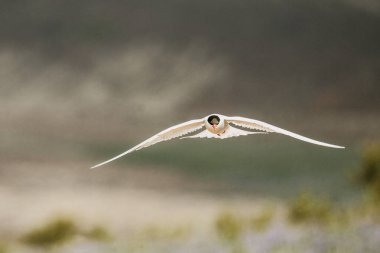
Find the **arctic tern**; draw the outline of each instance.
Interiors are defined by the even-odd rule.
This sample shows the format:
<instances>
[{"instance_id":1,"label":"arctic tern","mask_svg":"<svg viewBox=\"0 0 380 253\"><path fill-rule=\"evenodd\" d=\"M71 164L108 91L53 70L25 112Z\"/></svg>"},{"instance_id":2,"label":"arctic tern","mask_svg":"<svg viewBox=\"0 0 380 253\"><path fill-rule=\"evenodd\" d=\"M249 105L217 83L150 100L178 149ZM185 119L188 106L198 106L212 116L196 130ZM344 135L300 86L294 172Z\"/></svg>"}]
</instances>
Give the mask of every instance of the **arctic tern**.
<instances>
[{"instance_id":1,"label":"arctic tern","mask_svg":"<svg viewBox=\"0 0 380 253\"><path fill-rule=\"evenodd\" d=\"M128 150L108 160L91 167L94 168L104 165L125 155L160 142L170 140L177 137L188 138L215 138L222 139L239 136L254 134L277 133L285 135L307 142L318 145L334 148L345 148L342 146L334 145L311 139L258 120L237 116L230 117L219 114L212 114L202 118L188 121L168 128L162 131ZM203 130L196 134L187 136L186 135L202 129ZM255 131L249 131L244 129L257 130Z\"/></svg>"}]
</instances>

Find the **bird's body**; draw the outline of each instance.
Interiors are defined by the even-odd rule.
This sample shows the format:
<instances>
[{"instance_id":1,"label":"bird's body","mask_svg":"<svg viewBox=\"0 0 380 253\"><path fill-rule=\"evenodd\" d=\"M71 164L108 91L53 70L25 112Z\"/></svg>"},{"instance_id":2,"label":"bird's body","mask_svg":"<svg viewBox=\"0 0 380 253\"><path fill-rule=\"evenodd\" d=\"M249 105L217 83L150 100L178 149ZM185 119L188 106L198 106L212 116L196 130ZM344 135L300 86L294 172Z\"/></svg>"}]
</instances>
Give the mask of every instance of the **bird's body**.
<instances>
[{"instance_id":1,"label":"bird's body","mask_svg":"<svg viewBox=\"0 0 380 253\"><path fill-rule=\"evenodd\" d=\"M200 119L192 120L176 125L164 130L132 148L119 155L92 167L93 168L103 165L134 151L153 145L159 142L166 141L171 139L180 137L185 138L217 138L222 139L239 136L253 134L278 133L286 135L300 140L318 145L334 148L344 148L344 147L326 143L314 140L266 123L261 121L237 116L233 117L226 116L219 114L212 114ZM199 133L192 135L189 134L200 130L203 129ZM256 130L254 131L248 131L250 130Z\"/></svg>"}]
</instances>

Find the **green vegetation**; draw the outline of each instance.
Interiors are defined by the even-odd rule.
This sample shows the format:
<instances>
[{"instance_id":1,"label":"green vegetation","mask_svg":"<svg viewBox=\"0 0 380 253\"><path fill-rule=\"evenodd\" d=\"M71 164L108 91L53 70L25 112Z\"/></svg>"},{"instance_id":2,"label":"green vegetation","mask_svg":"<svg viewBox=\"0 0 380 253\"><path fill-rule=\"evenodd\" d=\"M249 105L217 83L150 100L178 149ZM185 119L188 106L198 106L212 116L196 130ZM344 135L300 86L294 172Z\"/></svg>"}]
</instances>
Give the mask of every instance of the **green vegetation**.
<instances>
[{"instance_id":1,"label":"green vegetation","mask_svg":"<svg viewBox=\"0 0 380 253\"><path fill-rule=\"evenodd\" d=\"M0 241L0 253L7 253L8 251L7 252L8 249L6 244Z\"/></svg>"},{"instance_id":2,"label":"green vegetation","mask_svg":"<svg viewBox=\"0 0 380 253\"><path fill-rule=\"evenodd\" d=\"M356 182L357 182L364 187L366 192L370 197L370 198L374 204L380 204L380 144L371 144L364 149L362 156L362 161L361 166L355 177Z\"/></svg>"},{"instance_id":3,"label":"green vegetation","mask_svg":"<svg viewBox=\"0 0 380 253\"><path fill-rule=\"evenodd\" d=\"M274 208L268 207L267 207L258 214L250 218L249 223L254 230L259 232L261 231L265 231L270 225L272 221L275 214L275 212Z\"/></svg>"},{"instance_id":4,"label":"green vegetation","mask_svg":"<svg viewBox=\"0 0 380 253\"><path fill-rule=\"evenodd\" d=\"M299 224L300 223L326 224L331 218L331 214L333 210L331 204L329 200L320 198L310 193L303 193L298 196L291 204L289 208L288 219L293 223Z\"/></svg>"},{"instance_id":5,"label":"green vegetation","mask_svg":"<svg viewBox=\"0 0 380 253\"><path fill-rule=\"evenodd\" d=\"M143 238L146 240L175 240L184 239L188 237L190 233L191 230L189 226L173 226L175 227L168 226L164 226L152 225L145 228L139 233L139 237Z\"/></svg>"},{"instance_id":6,"label":"green vegetation","mask_svg":"<svg viewBox=\"0 0 380 253\"><path fill-rule=\"evenodd\" d=\"M221 239L229 241L237 241L243 233L247 231L252 230L256 232L264 232L271 224L276 213L275 207L265 207L261 211L250 216L248 215L237 215L231 212L226 211L219 214L216 218L214 224L215 230L217 234Z\"/></svg>"},{"instance_id":7,"label":"green vegetation","mask_svg":"<svg viewBox=\"0 0 380 253\"><path fill-rule=\"evenodd\" d=\"M97 225L93 227L88 231L83 233L88 239L96 241L100 241L107 242L112 240L112 237L106 228L100 225Z\"/></svg>"},{"instance_id":8,"label":"green vegetation","mask_svg":"<svg viewBox=\"0 0 380 253\"><path fill-rule=\"evenodd\" d=\"M218 236L222 239L230 241L234 241L237 240L240 236L242 232L243 228L243 224L241 219L231 213L227 212L223 212L216 218L215 223L215 228Z\"/></svg>"},{"instance_id":9,"label":"green vegetation","mask_svg":"<svg viewBox=\"0 0 380 253\"><path fill-rule=\"evenodd\" d=\"M33 246L49 248L54 246L61 245L69 241L74 238L74 236L78 233L78 229L76 224L72 219L65 217L61 217L52 220L45 225L40 227L36 228L22 236L21 240L25 243Z\"/></svg>"},{"instance_id":10,"label":"green vegetation","mask_svg":"<svg viewBox=\"0 0 380 253\"><path fill-rule=\"evenodd\" d=\"M105 227L99 225L93 226L90 230L86 231L80 228L80 226L72 219L68 217L57 217L52 219L46 224L39 227L35 228L21 236L20 240L24 243L31 246L45 248L50 248L62 245L69 242L77 236L81 235L90 240L103 242L107 242L111 241L112 237L111 236ZM0 251L1 249L1 243L0 245Z\"/></svg>"},{"instance_id":11,"label":"green vegetation","mask_svg":"<svg viewBox=\"0 0 380 253\"><path fill-rule=\"evenodd\" d=\"M368 145L363 149L361 165L354 175L354 181L363 188L363 201L357 211L362 217L366 217L370 219L375 222L380 222L380 143L373 143Z\"/></svg>"}]
</instances>

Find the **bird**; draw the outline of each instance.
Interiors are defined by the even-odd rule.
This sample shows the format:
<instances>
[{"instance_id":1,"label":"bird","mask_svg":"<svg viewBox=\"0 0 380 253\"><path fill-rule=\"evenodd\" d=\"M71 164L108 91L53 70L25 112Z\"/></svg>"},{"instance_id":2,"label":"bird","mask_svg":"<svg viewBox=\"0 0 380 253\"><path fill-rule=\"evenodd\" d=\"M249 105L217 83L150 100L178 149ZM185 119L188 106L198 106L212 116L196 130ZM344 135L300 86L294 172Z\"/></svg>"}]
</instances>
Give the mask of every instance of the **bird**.
<instances>
[{"instance_id":1,"label":"bird","mask_svg":"<svg viewBox=\"0 0 380 253\"><path fill-rule=\"evenodd\" d=\"M262 121L238 116L227 116L215 113L200 119L190 120L185 122L168 128L162 131L128 150L112 158L91 167L91 169L104 165L121 157L138 150L148 147L157 143L180 137L180 139L189 138L212 138L223 139L233 137L255 134L277 133L285 135L307 142L314 144L332 148L338 148L342 149L346 147L331 144L315 140L275 126ZM193 133L197 131L201 131L195 134Z\"/></svg>"}]
</instances>

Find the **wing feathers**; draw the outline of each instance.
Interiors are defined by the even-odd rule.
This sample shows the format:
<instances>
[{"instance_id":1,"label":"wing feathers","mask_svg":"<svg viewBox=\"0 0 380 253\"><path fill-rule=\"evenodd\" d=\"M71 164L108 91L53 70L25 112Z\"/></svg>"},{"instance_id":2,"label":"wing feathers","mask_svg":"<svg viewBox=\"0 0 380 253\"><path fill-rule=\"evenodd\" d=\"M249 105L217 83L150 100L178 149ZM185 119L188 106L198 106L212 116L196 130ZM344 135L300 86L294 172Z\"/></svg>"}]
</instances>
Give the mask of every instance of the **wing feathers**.
<instances>
[{"instance_id":1,"label":"wing feathers","mask_svg":"<svg viewBox=\"0 0 380 253\"><path fill-rule=\"evenodd\" d=\"M182 123L174 126L162 131L148 139L126 151L125 152L106 161L98 164L90 168L92 169L101 166L119 158L134 151L153 145L159 142L166 141L195 131L201 129L204 125L203 118L198 120L193 120Z\"/></svg>"},{"instance_id":2,"label":"wing feathers","mask_svg":"<svg viewBox=\"0 0 380 253\"><path fill-rule=\"evenodd\" d=\"M274 132L286 135L300 140L318 145L330 147L335 148L344 148L344 147L327 143L322 142L303 136L300 135L286 130L269 124L261 121L242 117L226 117L226 120L231 123L236 125L239 126L252 129L262 130L268 132Z\"/></svg>"},{"instance_id":3,"label":"wing feathers","mask_svg":"<svg viewBox=\"0 0 380 253\"><path fill-rule=\"evenodd\" d=\"M244 136L252 134L267 134L267 132L257 132L247 131L233 127L230 125L229 125L225 132L226 133L221 134L220 138L222 139L227 138L233 137Z\"/></svg>"},{"instance_id":4,"label":"wing feathers","mask_svg":"<svg viewBox=\"0 0 380 253\"><path fill-rule=\"evenodd\" d=\"M132 152L155 144L160 142L165 141L188 134L201 129L204 125L204 119L199 119L195 120L191 120L171 127L162 131L148 139L126 151L123 153L90 168L95 168L101 166ZM261 121L242 117L228 117L224 116L227 122L241 127L263 131L269 133L273 132L283 134L300 140L318 145L336 148L344 148L344 147L318 141L286 130ZM229 126L224 133L219 135L211 134L206 130L195 135L183 137L186 138L220 138L220 139L243 135L258 133L264 133L262 132L251 132Z\"/></svg>"}]
</instances>

